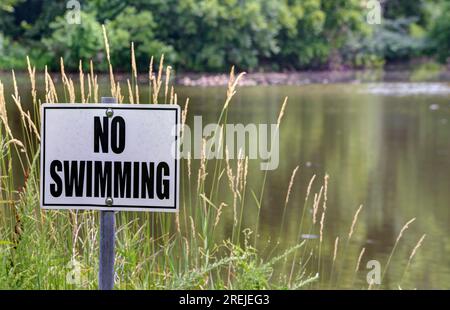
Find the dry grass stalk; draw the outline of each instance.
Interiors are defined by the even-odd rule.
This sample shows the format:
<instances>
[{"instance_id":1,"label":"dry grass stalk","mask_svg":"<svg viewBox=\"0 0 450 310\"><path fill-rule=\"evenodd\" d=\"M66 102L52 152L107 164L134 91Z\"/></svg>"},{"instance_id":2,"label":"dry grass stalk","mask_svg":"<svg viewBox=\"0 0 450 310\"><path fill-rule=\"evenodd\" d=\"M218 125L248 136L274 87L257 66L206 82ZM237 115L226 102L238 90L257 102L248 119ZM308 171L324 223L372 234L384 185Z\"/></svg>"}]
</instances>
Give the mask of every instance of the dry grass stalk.
<instances>
[{"instance_id":1,"label":"dry grass stalk","mask_svg":"<svg viewBox=\"0 0 450 310\"><path fill-rule=\"evenodd\" d=\"M242 148L240 148L238 153L238 157L236 175L236 180L235 184L236 188L235 189L240 199L241 197L241 188L243 188L243 180L244 168L245 160L243 156L243 152Z\"/></svg>"},{"instance_id":2,"label":"dry grass stalk","mask_svg":"<svg viewBox=\"0 0 450 310\"><path fill-rule=\"evenodd\" d=\"M174 89L173 84L170 89L170 95L169 103L171 106L174 102Z\"/></svg>"},{"instance_id":3,"label":"dry grass stalk","mask_svg":"<svg viewBox=\"0 0 450 310\"><path fill-rule=\"evenodd\" d=\"M134 42L131 42L131 48L132 58L131 56L132 64L132 70L135 82L135 94L136 104L140 104L139 93L138 78L138 74L136 62L135 51L134 46Z\"/></svg>"},{"instance_id":4,"label":"dry grass stalk","mask_svg":"<svg viewBox=\"0 0 450 310\"><path fill-rule=\"evenodd\" d=\"M247 155L246 160L244 172L244 179L246 183L247 180L248 172L249 158Z\"/></svg>"},{"instance_id":5,"label":"dry grass stalk","mask_svg":"<svg viewBox=\"0 0 450 310\"><path fill-rule=\"evenodd\" d=\"M69 98L69 102L71 103L75 103L76 99L75 90L74 84L72 79L69 79L68 86Z\"/></svg>"},{"instance_id":6,"label":"dry grass stalk","mask_svg":"<svg viewBox=\"0 0 450 310\"><path fill-rule=\"evenodd\" d=\"M285 112L285 110L287 103L288 97L284 97L286 98L284 100L280 111L279 114L277 121L277 128L279 128L280 124Z\"/></svg>"},{"instance_id":7,"label":"dry grass stalk","mask_svg":"<svg viewBox=\"0 0 450 310\"><path fill-rule=\"evenodd\" d=\"M137 68L135 55L134 42L131 42L131 59L132 73L134 78L137 79Z\"/></svg>"},{"instance_id":8,"label":"dry grass stalk","mask_svg":"<svg viewBox=\"0 0 450 310\"><path fill-rule=\"evenodd\" d=\"M172 84L170 94L170 99L169 104L172 104L177 105L178 103L178 97L177 92L176 94L173 86Z\"/></svg>"},{"instance_id":9,"label":"dry grass stalk","mask_svg":"<svg viewBox=\"0 0 450 310\"><path fill-rule=\"evenodd\" d=\"M94 75L94 68L92 60L90 60L90 77L92 86L93 94L93 99L95 103L99 102L99 91L98 93L99 88L98 83L98 79L96 75Z\"/></svg>"},{"instance_id":10,"label":"dry grass stalk","mask_svg":"<svg viewBox=\"0 0 450 310\"><path fill-rule=\"evenodd\" d=\"M179 213L177 212L175 216L175 220L178 234L179 233L181 233L180 224Z\"/></svg>"},{"instance_id":11,"label":"dry grass stalk","mask_svg":"<svg viewBox=\"0 0 450 310\"><path fill-rule=\"evenodd\" d=\"M55 85L50 75L49 76L49 82L51 94L52 94L53 102L59 102L59 101Z\"/></svg>"},{"instance_id":12,"label":"dry grass stalk","mask_svg":"<svg viewBox=\"0 0 450 310\"><path fill-rule=\"evenodd\" d=\"M227 96L226 100L224 104L223 110L226 110L233 96L235 95L236 91L236 87L238 84L240 80L246 73L244 72L240 73L236 78L235 76L234 69L234 65L231 69L229 79L227 90Z\"/></svg>"},{"instance_id":13,"label":"dry grass stalk","mask_svg":"<svg viewBox=\"0 0 450 310\"><path fill-rule=\"evenodd\" d=\"M86 103L90 101L91 101L92 95L92 86L91 79L89 75L89 72L88 74L88 80L87 78L88 84L88 93L86 99Z\"/></svg>"},{"instance_id":14,"label":"dry grass stalk","mask_svg":"<svg viewBox=\"0 0 450 310\"><path fill-rule=\"evenodd\" d=\"M75 103L76 98L75 97L75 91L74 84L72 80L73 79L68 78L65 72L64 61L62 57L60 59L60 66L62 79L63 85L63 87L68 90L67 91L69 95L69 102L71 103Z\"/></svg>"},{"instance_id":15,"label":"dry grass stalk","mask_svg":"<svg viewBox=\"0 0 450 310\"><path fill-rule=\"evenodd\" d=\"M186 237L183 237L183 239L185 242L186 253L186 257L189 257L190 251L189 243Z\"/></svg>"},{"instance_id":16,"label":"dry grass stalk","mask_svg":"<svg viewBox=\"0 0 450 310\"><path fill-rule=\"evenodd\" d=\"M162 75L164 60L164 54L162 54L159 65L157 78L156 78L152 76L151 77L153 84L153 103L156 104L158 103L158 97L160 90L162 82Z\"/></svg>"},{"instance_id":17,"label":"dry grass stalk","mask_svg":"<svg viewBox=\"0 0 450 310\"><path fill-rule=\"evenodd\" d=\"M424 234L419 240L413 249L409 257L408 262L403 273L402 280L399 282L402 282L406 274L410 267L412 260L416 254L418 250L421 246L426 236L426 234Z\"/></svg>"},{"instance_id":18,"label":"dry grass stalk","mask_svg":"<svg viewBox=\"0 0 450 310\"><path fill-rule=\"evenodd\" d=\"M226 204L222 202L222 204L221 202L217 211L216 217L214 223L215 228L218 225L222 212L223 207L225 207L228 205Z\"/></svg>"},{"instance_id":19,"label":"dry grass stalk","mask_svg":"<svg viewBox=\"0 0 450 310\"><path fill-rule=\"evenodd\" d=\"M46 102L49 103L54 103L58 102L58 97L54 83L50 75L47 70L47 66L45 66L45 73L46 93Z\"/></svg>"},{"instance_id":20,"label":"dry grass stalk","mask_svg":"<svg viewBox=\"0 0 450 310\"><path fill-rule=\"evenodd\" d=\"M30 131L34 133L39 142L40 140L40 134L36 126L32 120L30 114L25 112L22 107L21 103L21 99L19 93L17 85L17 81L16 79L14 70L12 70L13 81L14 87L14 93L12 97L20 113L23 125L26 129L28 127Z\"/></svg>"},{"instance_id":21,"label":"dry grass stalk","mask_svg":"<svg viewBox=\"0 0 450 310\"><path fill-rule=\"evenodd\" d=\"M13 139L13 135L8 122L8 117L6 107L6 103L4 95L4 86L0 80L0 118L4 126L7 133L10 137L12 139Z\"/></svg>"},{"instance_id":22,"label":"dry grass stalk","mask_svg":"<svg viewBox=\"0 0 450 310\"><path fill-rule=\"evenodd\" d=\"M412 219L405 224L401 230L396 240L396 244L395 242L396 245L402 237L404 232L409 226L411 224L417 219L415 218Z\"/></svg>"},{"instance_id":23,"label":"dry grass stalk","mask_svg":"<svg viewBox=\"0 0 450 310\"><path fill-rule=\"evenodd\" d=\"M245 158L244 168L242 174L243 172L242 178L240 179L242 179L240 191L243 192L246 186L247 181L248 169L249 158L247 155Z\"/></svg>"},{"instance_id":24,"label":"dry grass stalk","mask_svg":"<svg viewBox=\"0 0 450 310\"><path fill-rule=\"evenodd\" d=\"M312 178L311 178L307 188L306 196L305 197L305 203L306 203L309 197L312 186L313 183L316 177L315 173Z\"/></svg>"},{"instance_id":25,"label":"dry grass stalk","mask_svg":"<svg viewBox=\"0 0 450 310\"><path fill-rule=\"evenodd\" d=\"M84 74L82 66L82 62L80 59L79 64L79 77L80 87L81 99L81 103L86 103L85 91L84 78Z\"/></svg>"},{"instance_id":26,"label":"dry grass stalk","mask_svg":"<svg viewBox=\"0 0 450 310\"><path fill-rule=\"evenodd\" d=\"M31 64L28 56L26 56L27 64L28 71L31 84L31 92L34 106L36 103L37 94L36 87L36 77L35 72L36 74L36 68L31 66Z\"/></svg>"},{"instance_id":27,"label":"dry grass stalk","mask_svg":"<svg viewBox=\"0 0 450 310\"><path fill-rule=\"evenodd\" d=\"M336 237L334 246L333 259L333 264L335 263L337 256L338 247L339 241L339 237Z\"/></svg>"},{"instance_id":28,"label":"dry grass stalk","mask_svg":"<svg viewBox=\"0 0 450 310\"><path fill-rule=\"evenodd\" d=\"M128 90L129 98L129 102L130 104L134 104L134 98L132 88L130 82L130 81L131 80L127 79Z\"/></svg>"},{"instance_id":29,"label":"dry grass stalk","mask_svg":"<svg viewBox=\"0 0 450 310\"><path fill-rule=\"evenodd\" d=\"M329 175L327 174L325 174L324 179L324 197L323 206L323 210L326 211L327 207L327 201L328 185Z\"/></svg>"},{"instance_id":30,"label":"dry grass stalk","mask_svg":"<svg viewBox=\"0 0 450 310\"><path fill-rule=\"evenodd\" d=\"M18 104L18 108L22 118L24 113L20 102L20 96L19 94L17 81L15 76L15 72L16 71L12 70L13 84L14 93L12 96L15 102L17 100L16 104Z\"/></svg>"},{"instance_id":31,"label":"dry grass stalk","mask_svg":"<svg viewBox=\"0 0 450 310\"><path fill-rule=\"evenodd\" d=\"M426 236L426 234L424 234L419 240L418 242L411 253L410 257L409 258L408 265L409 265L413 258L416 254L418 250L421 246Z\"/></svg>"},{"instance_id":32,"label":"dry grass stalk","mask_svg":"<svg viewBox=\"0 0 450 310\"><path fill-rule=\"evenodd\" d=\"M182 123L181 124L181 141L183 141L184 133L184 129L186 122L188 110L189 104L189 98L187 98L185 104L184 108L182 112L181 119Z\"/></svg>"},{"instance_id":33,"label":"dry grass stalk","mask_svg":"<svg viewBox=\"0 0 450 310\"><path fill-rule=\"evenodd\" d=\"M67 76L65 72L64 61L62 57L60 57L60 66L61 76L63 84L63 85L67 87L68 83L69 84Z\"/></svg>"},{"instance_id":34,"label":"dry grass stalk","mask_svg":"<svg viewBox=\"0 0 450 310\"><path fill-rule=\"evenodd\" d=\"M152 55L150 61L149 66L149 68L148 72L149 72L148 76L149 88L149 102L151 102L152 94L152 81L154 77L153 76L153 62L154 58Z\"/></svg>"},{"instance_id":35,"label":"dry grass stalk","mask_svg":"<svg viewBox=\"0 0 450 310\"><path fill-rule=\"evenodd\" d=\"M313 224L316 224L317 217L317 213L319 208L320 200L321 202L321 197L323 193L323 186L321 186L320 190L314 202L313 207Z\"/></svg>"},{"instance_id":36,"label":"dry grass stalk","mask_svg":"<svg viewBox=\"0 0 450 310\"><path fill-rule=\"evenodd\" d=\"M316 204L318 193L314 193L313 202L313 210L314 208L314 207Z\"/></svg>"},{"instance_id":37,"label":"dry grass stalk","mask_svg":"<svg viewBox=\"0 0 450 310\"><path fill-rule=\"evenodd\" d=\"M187 156L187 160L188 176L189 181L191 178L191 156L190 152L188 152Z\"/></svg>"},{"instance_id":38,"label":"dry grass stalk","mask_svg":"<svg viewBox=\"0 0 450 310\"><path fill-rule=\"evenodd\" d=\"M200 188L201 186L204 182L206 178L206 140L204 139L202 139L202 146L200 163L200 167L198 173L198 179L197 188L197 192L200 192Z\"/></svg>"},{"instance_id":39,"label":"dry grass stalk","mask_svg":"<svg viewBox=\"0 0 450 310\"><path fill-rule=\"evenodd\" d=\"M384 271L382 275L382 281L387 271L394 253L398 245L398 243L402 237L405 231L409 226L411 224L417 219L415 218L414 218L410 220L402 227L391 252L386 263Z\"/></svg>"},{"instance_id":40,"label":"dry grass stalk","mask_svg":"<svg viewBox=\"0 0 450 310\"><path fill-rule=\"evenodd\" d=\"M113 70L110 57L110 50L109 43L108 39L105 25L102 25L103 35L104 39L104 43L107 57L108 65L109 63L109 70L110 82L111 92L112 96L116 97L117 92L115 80L113 72Z\"/></svg>"},{"instance_id":41,"label":"dry grass stalk","mask_svg":"<svg viewBox=\"0 0 450 310\"><path fill-rule=\"evenodd\" d=\"M19 140L15 138L11 138L13 139L8 140L8 142L6 142L4 146L6 147L10 144L14 144L18 146L19 147L21 152L23 153L27 152L26 151L24 144Z\"/></svg>"},{"instance_id":42,"label":"dry grass stalk","mask_svg":"<svg viewBox=\"0 0 450 310\"><path fill-rule=\"evenodd\" d=\"M195 238L196 234L196 230L194 221L192 217L193 216L189 216L190 221L191 225L191 230L192 236L194 236Z\"/></svg>"},{"instance_id":43,"label":"dry grass stalk","mask_svg":"<svg viewBox=\"0 0 450 310\"><path fill-rule=\"evenodd\" d=\"M113 96L117 98L119 103L123 103L124 97L123 95L122 97L121 91L120 82L117 82L116 87L116 94Z\"/></svg>"},{"instance_id":44,"label":"dry grass stalk","mask_svg":"<svg viewBox=\"0 0 450 310\"><path fill-rule=\"evenodd\" d=\"M237 199L239 195L238 193L237 186L237 175L235 176L233 175L233 171L230 164L229 157L229 152L227 146L225 149L226 169L228 179L229 183L229 186L233 194L233 216L234 226L236 226L238 221L237 220Z\"/></svg>"},{"instance_id":45,"label":"dry grass stalk","mask_svg":"<svg viewBox=\"0 0 450 310\"><path fill-rule=\"evenodd\" d=\"M353 218L352 224L348 235L348 240L350 240L354 232L354 229L356 225L358 218L358 216L361 211L363 207L363 205L360 205Z\"/></svg>"},{"instance_id":46,"label":"dry grass stalk","mask_svg":"<svg viewBox=\"0 0 450 310\"><path fill-rule=\"evenodd\" d=\"M323 210L320 222L320 233L319 235L320 241L321 244L323 240L323 232L325 216L326 210Z\"/></svg>"},{"instance_id":47,"label":"dry grass stalk","mask_svg":"<svg viewBox=\"0 0 450 310\"><path fill-rule=\"evenodd\" d=\"M290 181L288 188L288 189L285 200L285 207L288 204L292 188L295 178L297 172L299 168L299 166L295 166L297 167L293 170Z\"/></svg>"},{"instance_id":48,"label":"dry grass stalk","mask_svg":"<svg viewBox=\"0 0 450 310\"><path fill-rule=\"evenodd\" d=\"M362 258L365 252L365 248L362 248L362 249L359 255L357 263L355 270L356 273L359 270L360 264L362 260Z\"/></svg>"},{"instance_id":49,"label":"dry grass stalk","mask_svg":"<svg viewBox=\"0 0 450 310\"><path fill-rule=\"evenodd\" d=\"M171 66L167 66L166 70L165 83L164 101L165 105L167 102L167 97L169 88L169 84L171 72L172 67Z\"/></svg>"},{"instance_id":50,"label":"dry grass stalk","mask_svg":"<svg viewBox=\"0 0 450 310\"><path fill-rule=\"evenodd\" d=\"M230 164L229 159L229 152L227 147L226 146L225 151L226 167L226 171L228 179L229 186L233 193L235 192L235 178L233 175L233 171Z\"/></svg>"},{"instance_id":51,"label":"dry grass stalk","mask_svg":"<svg viewBox=\"0 0 450 310\"><path fill-rule=\"evenodd\" d=\"M45 66L44 74L45 86L45 102L47 103L51 102L49 100L50 95L49 92L49 85L48 76L47 78L48 73L47 66Z\"/></svg>"}]
</instances>

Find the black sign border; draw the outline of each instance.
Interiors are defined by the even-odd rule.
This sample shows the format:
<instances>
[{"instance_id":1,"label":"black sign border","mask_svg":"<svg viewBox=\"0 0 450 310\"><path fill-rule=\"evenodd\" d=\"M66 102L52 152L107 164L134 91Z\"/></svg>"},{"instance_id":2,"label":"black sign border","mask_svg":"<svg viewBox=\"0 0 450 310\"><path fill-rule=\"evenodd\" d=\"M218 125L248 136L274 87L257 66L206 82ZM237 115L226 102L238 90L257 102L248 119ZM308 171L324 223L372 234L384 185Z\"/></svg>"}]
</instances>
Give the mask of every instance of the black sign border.
<instances>
[{"instance_id":1,"label":"black sign border","mask_svg":"<svg viewBox=\"0 0 450 310\"><path fill-rule=\"evenodd\" d=\"M175 158L175 175L174 198L174 206L166 207L168 206L144 206L122 205L114 205L110 208L105 205L107 204L64 204L60 203L56 204L46 204L45 202L45 158L46 126L46 109L100 109L111 108L114 110L147 110L170 111L175 111L175 147L178 151L179 130L178 132L178 112L179 108L163 107L165 108L145 107L137 107L127 108L119 106L111 105L107 107L92 106L80 107L74 107L67 103L68 107L62 106L42 106L43 111L41 123L43 131L41 144L42 164L44 167L40 167L42 171L42 175L41 186L42 190L41 195L42 203L41 207L45 208L46 206L53 207L61 206L62 207L102 207L102 210L108 210L115 211L115 207L121 208L148 209L165 209L178 210L177 206L178 198L178 168L179 152Z\"/></svg>"}]
</instances>

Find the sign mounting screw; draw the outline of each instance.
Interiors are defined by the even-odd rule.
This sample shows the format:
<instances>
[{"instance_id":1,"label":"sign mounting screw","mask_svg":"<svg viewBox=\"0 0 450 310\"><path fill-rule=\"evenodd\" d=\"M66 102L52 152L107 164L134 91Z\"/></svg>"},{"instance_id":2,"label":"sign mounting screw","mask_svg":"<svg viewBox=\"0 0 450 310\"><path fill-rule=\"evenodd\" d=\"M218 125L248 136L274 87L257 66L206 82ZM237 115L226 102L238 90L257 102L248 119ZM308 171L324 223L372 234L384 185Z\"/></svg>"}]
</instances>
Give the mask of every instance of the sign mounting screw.
<instances>
[{"instance_id":1,"label":"sign mounting screw","mask_svg":"<svg viewBox=\"0 0 450 310\"><path fill-rule=\"evenodd\" d=\"M105 200L105 204L109 207L111 207L113 204L113 199L111 197L107 197Z\"/></svg>"},{"instance_id":2,"label":"sign mounting screw","mask_svg":"<svg viewBox=\"0 0 450 310\"><path fill-rule=\"evenodd\" d=\"M106 111L106 116L110 118L111 117L112 117L114 113L113 110L114 109L108 108Z\"/></svg>"}]
</instances>

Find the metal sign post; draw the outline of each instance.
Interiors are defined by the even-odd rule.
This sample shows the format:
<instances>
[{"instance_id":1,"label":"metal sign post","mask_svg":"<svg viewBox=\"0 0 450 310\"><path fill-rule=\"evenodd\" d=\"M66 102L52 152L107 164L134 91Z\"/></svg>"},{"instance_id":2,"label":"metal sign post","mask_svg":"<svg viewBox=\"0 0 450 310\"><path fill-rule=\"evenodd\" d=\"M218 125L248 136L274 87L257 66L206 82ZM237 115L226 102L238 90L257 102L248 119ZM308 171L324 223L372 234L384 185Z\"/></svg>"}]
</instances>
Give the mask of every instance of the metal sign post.
<instances>
[{"instance_id":1,"label":"metal sign post","mask_svg":"<svg viewBox=\"0 0 450 310\"><path fill-rule=\"evenodd\" d=\"M115 216L114 211L100 211L100 245L99 268L99 272L98 281L100 290L112 290L114 286L114 273L115 251ZM113 97L101 97L101 103L110 103L112 104L117 103L117 99ZM113 202L112 197L107 197L104 203L108 206L112 206Z\"/></svg>"}]
</instances>

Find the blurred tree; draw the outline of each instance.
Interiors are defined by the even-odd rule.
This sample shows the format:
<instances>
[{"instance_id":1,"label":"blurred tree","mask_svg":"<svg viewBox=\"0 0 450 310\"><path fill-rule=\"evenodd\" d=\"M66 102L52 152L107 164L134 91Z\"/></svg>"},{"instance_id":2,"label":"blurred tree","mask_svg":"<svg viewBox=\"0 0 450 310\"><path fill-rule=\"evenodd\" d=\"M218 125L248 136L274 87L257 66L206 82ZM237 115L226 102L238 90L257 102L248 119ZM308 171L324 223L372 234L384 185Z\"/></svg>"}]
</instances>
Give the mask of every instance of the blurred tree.
<instances>
[{"instance_id":1,"label":"blurred tree","mask_svg":"<svg viewBox=\"0 0 450 310\"><path fill-rule=\"evenodd\" d=\"M96 57L103 60L103 46L100 25L107 24L111 43L113 61L116 68L128 70L130 61L129 43L135 41L137 61L142 66L147 66L150 55L159 56L162 52L179 70L200 71L225 71L233 64L245 70L317 69L322 68L338 69L345 66L380 66L386 61L406 61L411 58L425 55L438 57L444 61L448 56L448 22L449 0L383 0L384 19L382 25L367 25L364 1L358 0L135 0L99 0L81 1L82 25L71 25L65 22L63 17L66 12L67 1L37 0L0 0L0 30L4 44L3 53L15 56L25 52L31 54L38 63L43 63L57 55L66 56L68 68L78 68L77 57Z\"/></svg>"},{"instance_id":2,"label":"blurred tree","mask_svg":"<svg viewBox=\"0 0 450 310\"><path fill-rule=\"evenodd\" d=\"M280 22L283 27L278 37L281 45L281 57L280 62L287 62L284 66L291 66L295 68L300 68L313 67L317 68L325 66L330 67L340 66L342 61L340 51L349 37L353 32L357 32L363 35L368 35L369 31L361 13L361 2L357 0L338 0L332 1L310 0L301 0L287 1L285 0L280 17Z\"/></svg>"},{"instance_id":3,"label":"blurred tree","mask_svg":"<svg viewBox=\"0 0 450 310\"><path fill-rule=\"evenodd\" d=\"M3 32L8 34L8 36L19 41L38 40L50 34L50 30L49 25L56 17L64 14L66 5L66 1L38 0L6 0L11 3L11 9L5 17L8 21L6 23L2 23L2 28Z\"/></svg>"},{"instance_id":4,"label":"blurred tree","mask_svg":"<svg viewBox=\"0 0 450 310\"><path fill-rule=\"evenodd\" d=\"M27 49L22 46L16 42L11 41L8 37L5 37L0 31L0 68L8 70L14 69L17 70L22 69L26 69L26 65L25 60L27 53Z\"/></svg>"},{"instance_id":5,"label":"blurred tree","mask_svg":"<svg viewBox=\"0 0 450 310\"><path fill-rule=\"evenodd\" d=\"M21 0L2 0L2 2L0 4L0 11L13 12L14 10L14 6Z\"/></svg>"},{"instance_id":6,"label":"blurred tree","mask_svg":"<svg viewBox=\"0 0 450 310\"><path fill-rule=\"evenodd\" d=\"M438 58L441 62L445 62L450 63L450 2L447 1L437 17L434 22L431 29L430 38L432 46L432 51L437 54Z\"/></svg>"},{"instance_id":7,"label":"blurred tree","mask_svg":"<svg viewBox=\"0 0 450 310\"><path fill-rule=\"evenodd\" d=\"M19 2L24 0L5 0L1 2L0 3L0 32L7 33L11 31L15 28L14 21L14 16L15 6L17 6Z\"/></svg>"},{"instance_id":8,"label":"blurred tree","mask_svg":"<svg viewBox=\"0 0 450 310\"><path fill-rule=\"evenodd\" d=\"M429 11L427 10L427 6L437 3L441 2L443 0L416 0L412 1L408 0L384 0L384 17L391 20L415 17L417 21L421 26L425 26L429 23L430 17Z\"/></svg>"},{"instance_id":9,"label":"blurred tree","mask_svg":"<svg viewBox=\"0 0 450 310\"><path fill-rule=\"evenodd\" d=\"M101 25L96 20L95 16L91 13L86 13L81 10L81 18L82 22L79 24L69 24L63 16L59 16L54 21L49 24L52 31L51 36L42 40L50 55L54 60L50 65L53 70L59 68L59 58L63 57L67 68L72 69L77 69L80 58L86 65L90 59L96 57L101 59L95 59L101 63L104 48Z\"/></svg>"},{"instance_id":10,"label":"blurred tree","mask_svg":"<svg viewBox=\"0 0 450 310\"><path fill-rule=\"evenodd\" d=\"M183 67L192 70L224 70L231 64L235 64L241 68L252 69L256 68L260 58L269 57L274 53L279 52L276 37L279 27L276 14L278 1L274 0L249 0L245 1L239 0L220 1L216 0L188 0L184 1L172 0L167 1L155 0L146 1L138 0L136 6L141 9L146 9L159 14L153 14L158 27L157 37L173 46L178 53L179 64Z\"/></svg>"},{"instance_id":11,"label":"blurred tree","mask_svg":"<svg viewBox=\"0 0 450 310\"><path fill-rule=\"evenodd\" d=\"M134 42L135 46L135 53L137 64L147 70L149 62L151 56L159 57L163 53L170 64L176 62L176 54L174 50L171 46L164 43L155 38L155 33L158 25L155 23L151 12L142 10L138 13L135 7L127 7L111 21L107 23L108 34L110 43L112 60L115 66L121 69L129 70L130 58L130 42Z\"/></svg>"}]
</instances>

